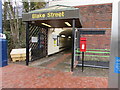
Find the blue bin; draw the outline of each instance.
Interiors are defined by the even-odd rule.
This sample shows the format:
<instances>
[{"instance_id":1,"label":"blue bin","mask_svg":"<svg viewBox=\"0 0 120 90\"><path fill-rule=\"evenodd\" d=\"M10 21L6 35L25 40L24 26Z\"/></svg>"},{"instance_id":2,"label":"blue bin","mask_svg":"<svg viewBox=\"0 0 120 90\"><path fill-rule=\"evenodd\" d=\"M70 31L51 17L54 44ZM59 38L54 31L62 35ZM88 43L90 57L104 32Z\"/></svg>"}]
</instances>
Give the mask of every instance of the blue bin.
<instances>
[{"instance_id":1,"label":"blue bin","mask_svg":"<svg viewBox=\"0 0 120 90\"><path fill-rule=\"evenodd\" d=\"M0 58L3 60L0 61L1 63L0 62L0 67L3 67L8 65L8 61L7 52L7 40L5 39L0 39L0 51L1 49L0 55L1 53Z\"/></svg>"}]
</instances>

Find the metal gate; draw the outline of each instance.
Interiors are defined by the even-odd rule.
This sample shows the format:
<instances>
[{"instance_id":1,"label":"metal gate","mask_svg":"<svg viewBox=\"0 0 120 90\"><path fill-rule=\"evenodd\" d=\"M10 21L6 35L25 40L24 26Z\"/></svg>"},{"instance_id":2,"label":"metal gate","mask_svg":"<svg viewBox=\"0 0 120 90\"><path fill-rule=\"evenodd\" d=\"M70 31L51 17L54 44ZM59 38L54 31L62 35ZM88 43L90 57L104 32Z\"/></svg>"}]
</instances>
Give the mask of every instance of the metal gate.
<instances>
[{"instance_id":1,"label":"metal gate","mask_svg":"<svg viewBox=\"0 0 120 90\"><path fill-rule=\"evenodd\" d=\"M86 50L84 57L85 55L84 66L91 67L106 68L110 67L109 66L110 49L110 45L111 29L109 28L76 28L75 31L75 35L74 44L75 42L74 48L75 52L74 59L74 65L82 66L82 59L81 61L82 56L82 52L80 52L80 46L79 48L80 42L80 37L86 37L87 39L87 52ZM79 63L77 64L76 65L76 60Z\"/></svg>"},{"instance_id":2,"label":"metal gate","mask_svg":"<svg viewBox=\"0 0 120 90\"><path fill-rule=\"evenodd\" d=\"M47 54L47 37L48 29L46 28L41 28L41 27L30 24L29 27L29 47L31 50L31 60L29 61L35 61L33 60L39 59L46 56Z\"/></svg>"}]
</instances>

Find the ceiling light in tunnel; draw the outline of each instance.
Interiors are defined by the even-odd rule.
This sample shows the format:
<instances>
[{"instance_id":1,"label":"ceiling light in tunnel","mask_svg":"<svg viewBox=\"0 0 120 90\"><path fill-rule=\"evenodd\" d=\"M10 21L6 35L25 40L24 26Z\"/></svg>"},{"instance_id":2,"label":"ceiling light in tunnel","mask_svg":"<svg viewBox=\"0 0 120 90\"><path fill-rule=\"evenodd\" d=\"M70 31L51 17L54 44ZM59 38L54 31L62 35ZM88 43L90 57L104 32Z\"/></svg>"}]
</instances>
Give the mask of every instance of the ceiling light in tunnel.
<instances>
[{"instance_id":1,"label":"ceiling light in tunnel","mask_svg":"<svg viewBox=\"0 0 120 90\"><path fill-rule=\"evenodd\" d=\"M68 26L70 26L72 25L68 22L66 22L64 23Z\"/></svg>"},{"instance_id":2,"label":"ceiling light in tunnel","mask_svg":"<svg viewBox=\"0 0 120 90\"><path fill-rule=\"evenodd\" d=\"M50 27L52 26L45 23L40 23L43 25L48 26L46 27Z\"/></svg>"},{"instance_id":3,"label":"ceiling light in tunnel","mask_svg":"<svg viewBox=\"0 0 120 90\"><path fill-rule=\"evenodd\" d=\"M67 37L70 38L71 38L71 36Z\"/></svg>"},{"instance_id":4,"label":"ceiling light in tunnel","mask_svg":"<svg viewBox=\"0 0 120 90\"><path fill-rule=\"evenodd\" d=\"M79 29L74 30L77 32L78 30Z\"/></svg>"},{"instance_id":5,"label":"ceiling light in tunnel","mask_svg":"<svg viewBox=\"0 0 120 90\"><path fill-rule=\"evenodd\" d=\"M61 35L61 37L67 37L65 35Z\"/></svg>"}]
</instances>

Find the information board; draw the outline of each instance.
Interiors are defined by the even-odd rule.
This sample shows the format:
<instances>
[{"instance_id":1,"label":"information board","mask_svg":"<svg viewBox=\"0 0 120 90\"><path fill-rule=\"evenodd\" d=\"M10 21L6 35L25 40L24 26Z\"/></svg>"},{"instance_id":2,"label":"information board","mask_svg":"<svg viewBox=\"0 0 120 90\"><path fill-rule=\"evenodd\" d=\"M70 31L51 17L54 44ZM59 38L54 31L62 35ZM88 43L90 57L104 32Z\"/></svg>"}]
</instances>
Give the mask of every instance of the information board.
<instances>
[{"instance_id":1,"label":"information board","mask_svg":"<svg viewBox=\"0 0 120 90\"><path fill-rule=\"evenodd\" d=\"M38 41L38 37L32 37L31 40L32 43L37 43Z\"/></svg>"},{"instance_id":2,"label":"information board","mask_svg":"<svg viewBox=\"0 0 120 90\"><path fill-rule=\"evenodd\" d=\"M115 73L120 73L120 57L115 57L115 61L114 70Z\"/></svg>"}]
</instances>

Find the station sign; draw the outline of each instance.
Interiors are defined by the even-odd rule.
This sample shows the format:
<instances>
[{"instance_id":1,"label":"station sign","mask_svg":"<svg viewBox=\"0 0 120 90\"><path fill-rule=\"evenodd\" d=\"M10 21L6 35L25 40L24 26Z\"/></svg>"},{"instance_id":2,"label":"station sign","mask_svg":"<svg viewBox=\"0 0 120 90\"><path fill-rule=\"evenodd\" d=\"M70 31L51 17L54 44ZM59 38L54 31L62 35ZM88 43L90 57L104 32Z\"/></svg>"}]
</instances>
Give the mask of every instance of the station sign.
<instances>
[{"instance_id":1,"label":"station sign","mask_svg":"<svg viewBox=\"0 0 120 90\"><path fill-rule=\"evenodd\" d=\"M44 12L39 12L35 13L37 12L28 13L24 13L23 16L22 20L25 21L38 20L44 20L57 19L68 19L79 18L79 12L78 14L79 10L80 9L75 9L77 10L73 10L59 11L54 11L48 12L50 11L46 12L48 11Z\"/></svg>"},{"instance_id":2,"label":"station sign","mask_svg":"<svg viewBox=\"0 0 120 90\"><path fill-rule=\"evenodd\" d=\"M65 15L65 12L61 11L62 12L54 12L42 13L38 14L40 13L34 14L32 14L32 19L45 18L52 18L59 17L57 18L62 17L66 16Z\"/></svg>"}]
</instances>

